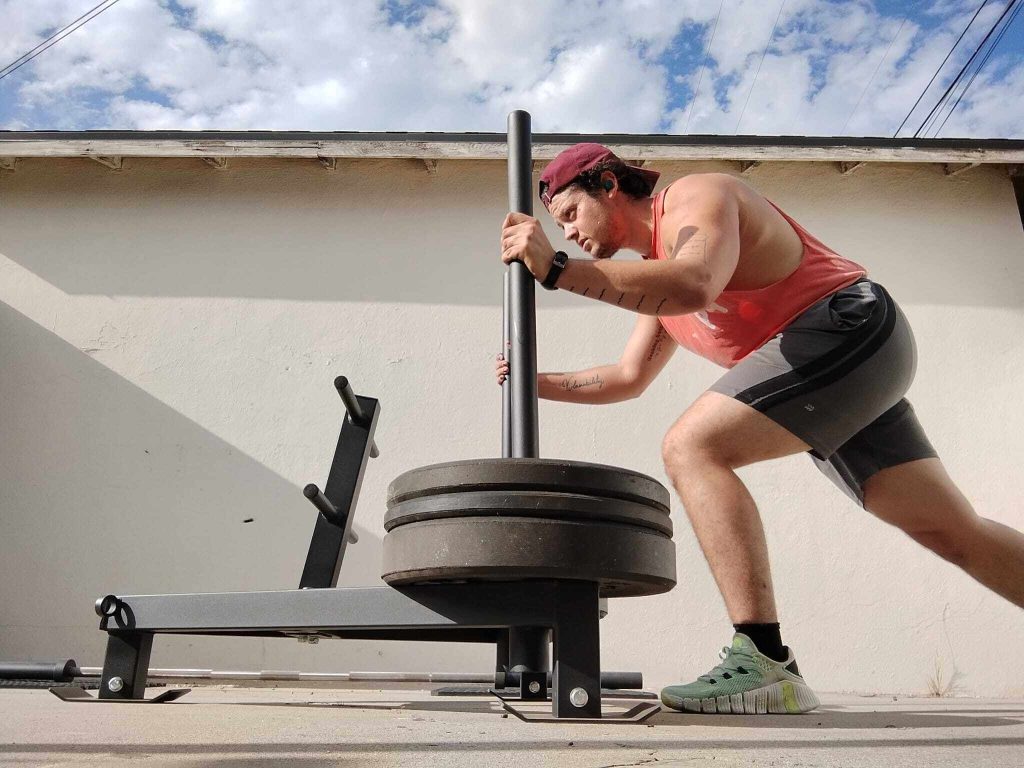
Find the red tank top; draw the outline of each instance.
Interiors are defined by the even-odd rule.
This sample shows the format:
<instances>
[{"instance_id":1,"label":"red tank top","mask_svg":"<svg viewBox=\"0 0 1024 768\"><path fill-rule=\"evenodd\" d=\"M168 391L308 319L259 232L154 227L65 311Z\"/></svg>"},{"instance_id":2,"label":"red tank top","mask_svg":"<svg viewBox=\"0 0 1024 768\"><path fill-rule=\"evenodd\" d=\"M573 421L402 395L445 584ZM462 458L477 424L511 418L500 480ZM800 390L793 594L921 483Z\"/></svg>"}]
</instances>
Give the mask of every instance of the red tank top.
<instances>
[{"instance_id":1,"label":"red tank top","mask_svg":"<svg viewBox=\"0 0 1024 768\"><path fill-rule=\"evenodd\" d=\"M798 235L803 245L803 253L800 264L791 275L765 287L751 290L725 290L704 310L690 314L658 317L665 330L679 345L726 368L730 368L774 336L804 311L822 298L854 282L868 273L862 266L841 257L814 237L775 205L771 203L789 223ZM660 222L663 214L666 189L657 194L653 201L653 238L650 259L666 259L660 235Z\"/></svg>"}]
</instances>

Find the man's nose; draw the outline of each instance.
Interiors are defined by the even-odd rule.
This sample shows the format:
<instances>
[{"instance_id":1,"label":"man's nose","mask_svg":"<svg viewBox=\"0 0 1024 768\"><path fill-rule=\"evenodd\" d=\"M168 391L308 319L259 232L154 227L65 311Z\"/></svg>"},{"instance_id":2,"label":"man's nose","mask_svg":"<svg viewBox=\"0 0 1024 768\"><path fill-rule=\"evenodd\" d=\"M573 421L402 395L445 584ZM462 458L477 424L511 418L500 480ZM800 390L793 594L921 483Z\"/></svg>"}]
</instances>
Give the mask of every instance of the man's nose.
<instances>
[{"instance_id":1,"label":"man's nose","mask_svg":"<svg viewBox=\"0 0 1024 768\"><path fill-rule=\"evenodd\" d=\"M575 241L578 235L578 231L571 225L567 225L565 228L565 239L569 241Z\"/></svg>"}]
</instances>

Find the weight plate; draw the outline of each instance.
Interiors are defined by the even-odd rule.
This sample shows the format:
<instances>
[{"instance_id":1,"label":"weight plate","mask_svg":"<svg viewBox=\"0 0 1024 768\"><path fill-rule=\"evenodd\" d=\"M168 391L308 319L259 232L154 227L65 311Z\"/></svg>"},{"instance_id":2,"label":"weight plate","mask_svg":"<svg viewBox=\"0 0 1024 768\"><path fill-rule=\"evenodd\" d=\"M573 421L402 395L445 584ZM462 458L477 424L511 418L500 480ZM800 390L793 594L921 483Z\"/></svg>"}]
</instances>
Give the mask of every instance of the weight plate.
<instances>
[{"instance_id":1,"label":"weight plate","mask_svg":"<svg viewBox=\"0 0 1024 768\"><path fill-rule=\"evenodd\" d=\"M669 591L675 584L675 548L671 539L647 529L610 523L492 516L428 520L399 526L386 534L383 540L383 580L391 586L448 581L506 581L530 579L571 579L599 582L601 595L609 597L650 595Z\"/></svg>"},{"instance_id":2,"label":"weight plate","mask_svg":"<svg viewBox=\"0 0 1024 768\"><path fill-rule=\"evenodd\" d=\"M489 491L467 491L412 498L391 506L384 519L384 527L388 532L398 526L423 520L464 517L499 516L538 517L585 521L604 521L644 527L671 537L672 525L669 515L663 511L631 501L556 492L493 490Z\"/></svg>"},{"instance_id":3,"label":"weight plate","mask_svg":"<svg viewBox=\"0 0 1024 768\"><path fill-rule=\"evenodd\" d=\"M440 494L493 490L561 492L626 500L660 509L667 513L670 507L669 493L663 485L653 478L635 471L604 465L558 459L516 458L496 458L457 461L426 466L407 471L393 480L388 489L387 507L415 498Z\"/></svg>"}]
</instances>

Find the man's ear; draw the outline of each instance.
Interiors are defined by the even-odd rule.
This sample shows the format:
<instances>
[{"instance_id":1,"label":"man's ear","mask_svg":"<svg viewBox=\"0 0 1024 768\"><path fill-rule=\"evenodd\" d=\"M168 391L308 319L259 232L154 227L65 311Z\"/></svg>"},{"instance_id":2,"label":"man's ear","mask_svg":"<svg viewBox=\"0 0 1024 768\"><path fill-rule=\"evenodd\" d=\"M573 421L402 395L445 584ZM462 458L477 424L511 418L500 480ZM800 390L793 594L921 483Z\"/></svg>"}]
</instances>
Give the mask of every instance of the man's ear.
<instances>
[{"instance_id":1,"label":"man's ear","mask_svg":"<svg viewBox=\"0 0 1024 768\"><path fill-rule=\"evenodd\" d=\"M612 171L606 171L602 173L601 182L601 186L607 193L611 193L617 186L617 179Z\"/></svg>"}]
</instances>

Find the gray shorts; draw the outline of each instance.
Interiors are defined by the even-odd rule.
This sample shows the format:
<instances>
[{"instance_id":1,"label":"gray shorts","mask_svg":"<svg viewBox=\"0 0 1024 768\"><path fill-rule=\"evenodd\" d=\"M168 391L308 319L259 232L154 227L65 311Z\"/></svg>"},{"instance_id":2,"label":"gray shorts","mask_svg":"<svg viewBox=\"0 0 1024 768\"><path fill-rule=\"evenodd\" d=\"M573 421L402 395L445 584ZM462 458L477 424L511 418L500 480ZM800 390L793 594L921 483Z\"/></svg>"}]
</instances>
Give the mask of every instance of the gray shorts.
<instances>
[{"instance_id":1,"label":"gray shorts","mask_svg":"<svg viewBox=\"0 0 1024 768\"><path fill-rule=\"evenodd\" d=\"M764 345L739 362L710 388L759 410L812 447L810 453L819 469L854 500L863 505L863 483L877 471L906 462L937 456L905 396L916 370L916 346L907 318L882 286L865 278L820 300Z\"/></svg>"}]
</instances>

